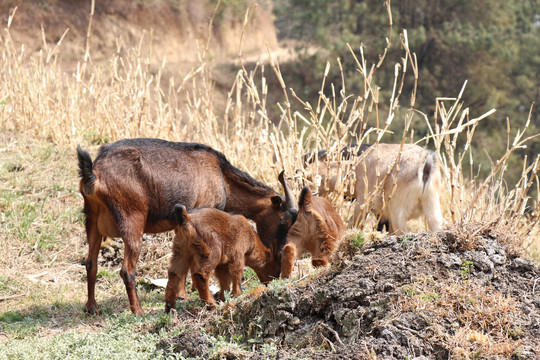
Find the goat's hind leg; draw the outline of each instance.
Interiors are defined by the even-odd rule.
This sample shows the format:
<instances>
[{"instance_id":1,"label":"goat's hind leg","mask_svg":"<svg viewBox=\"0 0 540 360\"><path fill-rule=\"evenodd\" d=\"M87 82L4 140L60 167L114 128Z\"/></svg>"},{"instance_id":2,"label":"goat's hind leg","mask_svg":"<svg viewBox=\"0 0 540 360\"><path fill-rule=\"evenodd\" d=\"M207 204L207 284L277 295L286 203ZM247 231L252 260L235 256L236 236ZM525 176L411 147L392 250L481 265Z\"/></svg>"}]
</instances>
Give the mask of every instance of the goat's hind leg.
<instances>
[{"instance_id":1,"label":"goat's hind leg","mask_svg":"<svg viewBox=\"0 0 540 360\"><path fill-rule=\"evenodd\" d=\"M390 210L389 223L389 230L390 234L395 235L405 235L408 231L407 219L404 213L398 208L400 207L396 207Z\"/></svg>"},{"instance_id":2,"label":"goat's hind leg","mask_svg":"<svg viewBox=\"0 0 540 360\"><path fill-rule=\"evenodd\" d=\"M230 291L231 281L231 276L229 272L229 267L226 265L219 265L221 266L217 266L215 270L215 274L219 282L220 288L219 294L218 292L217 297L220 301L225 301L225 291Z\"/></svg>"},{"instance_id":3,"label":"goat's hind leg","mask_svg":"<svg viewBox=\"0 0 540 360\"><path fill-rule=\"evenodd\" d=\"M99 232L95 216L87 214L86 223L86 228L88 247L88 254L86 262L88 299L85 308L85 312L92 314L98 312L95 297L95 289L98 265L97 261L101 244L104 238L100 232Z\"/></svg>"},{"instance_id":4,"label":"goat's hind leg","mask_svg":"<svg viewBox=\"0 0 540 360\"><path fill-rule=\"evenodd\" d=\"M429 230L433 232L441 230L443 222L443 219L440 204L439 195L434 191L430 191L423 195L422 202L422 206L424 215L428 224Z\"/></svg>"},{"instance_id":5,"label":"goat's hind leg","mask_svg":"<svg viewBox=\"0 0 540 360\"><path fill-rule=\"evenodd\" d=\"M120 275L124 282L129 300L131 311L137 315L142 315L143 313L136 290L136 284L135 280L136 276L136 265L140 254L142 243L142 239L145 219L133 219L129 222L130 226L119 227L129 230L125 231L122 237L124 243L124 257L121 270Z\"/></svg>"}]
</instances>

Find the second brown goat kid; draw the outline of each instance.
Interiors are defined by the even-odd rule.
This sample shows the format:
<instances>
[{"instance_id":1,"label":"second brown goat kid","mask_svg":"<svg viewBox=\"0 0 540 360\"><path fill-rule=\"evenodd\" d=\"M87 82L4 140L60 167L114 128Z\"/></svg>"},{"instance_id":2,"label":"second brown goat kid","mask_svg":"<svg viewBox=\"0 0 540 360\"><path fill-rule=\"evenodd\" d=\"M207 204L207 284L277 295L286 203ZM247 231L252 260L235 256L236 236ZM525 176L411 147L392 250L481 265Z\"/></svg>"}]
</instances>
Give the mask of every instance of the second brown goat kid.
<instances>
[{"instance_id":1,"label":"second brown goat kid","mask_svg":"<svg viewBox=\"0 0 540 360\"><path fill-rule=\"evenodd\" d=\"M230 214L214 208L199 208L192 210L188 213L184 205L177 204L174 209L178 223L175 232L172 250L173 254L168 272L168 280L165 297L165 311L168 312L175 307L178 290L184 286L187 274L190 270L194 286L199 292L200 299L210 307L214 307L215 302L207 284L213 271L220 284L219 299L224 300L224 292L229 291L232 283L232 295L236 297L242 293L241 282L245 264L250 267L256 272L261 282L266 284L280 275L280 259L277 247L267 248L261 241L244 216Z\"/></svg>"},{"instance_id":2,"label":"second brown goat kid","mask_svg":"<svg viewBox=\"0 0 540 360\"><path fill-rule=\"evenodd\" d=\"M281 277L285 278L291 276L295 260L305 252L312 254L312 266L325 266L328 262L330 257L336 248L340 240L345 229L344 224L340 216L332 206L329 201L322 197L312 196L311 190L306 186L302 191L299 200L299 209L296 221L289 231L287 238L287 244L283 247L282 256Z\"/></svg>"}]
</instances>

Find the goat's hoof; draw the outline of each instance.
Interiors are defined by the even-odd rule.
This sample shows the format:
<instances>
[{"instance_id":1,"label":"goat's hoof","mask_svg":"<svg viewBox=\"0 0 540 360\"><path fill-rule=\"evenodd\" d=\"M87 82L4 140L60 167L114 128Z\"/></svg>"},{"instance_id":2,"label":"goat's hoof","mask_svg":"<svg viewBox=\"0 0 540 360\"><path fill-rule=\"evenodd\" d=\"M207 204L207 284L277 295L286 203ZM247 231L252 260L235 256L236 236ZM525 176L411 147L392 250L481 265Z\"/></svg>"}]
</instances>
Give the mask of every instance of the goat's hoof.
<instances>
[{"instance_id":1,"label":"goat's hoof","mask_svg":"<svg viewBox=\"0 0 540 360\"><path fill-rule=\"evenodd\" d=\"M223 302L225 301L225 297L223 296L221 296L220 292L218 292L212 295L212 296L215 301L219 303L219 302Z\"/></svg>"},{"instance_id":2,"label":"goat's hoof","mask_svg":"<svg viewBox=\"0 0 540 360\"><path fill-rule=\"evenodd\" d=\"M166 302L165 305L165 311L167 314L170 313L171 309L175 309L175 304L172 304L168 302Z\"/></svg>"},{"instance_id":3,"label":"goat's hoof","mask_svg":"<svg viewBox=\"0 0 540 360\"><path fill-rule=\"evenodd\" d=\"M92 305L92 306L84 308L84 312L90 315L95 315L99 314L99 312L96 305Z\"/></svg>"},{"instance_id":4,"label":"goat's hoof","mask_svg":"<svg viewBox=\"0 0 540 360\"><path fill-rule=\"evenodd\" d=\"M327 265L328 264L327 260L323 259L312 259L312 265L315 267L322 267Z\"/></svg>"},{"instance_id":5,"label":"goat's hoof","mask_svg":"<svg viewBox=\"0 0 540 360\"><path fill-rule=\"evenodd\" d=\"M137 316L141 316L144 315L144 310L143 312L142 308L137 308L139 309L134 309L133 308L132 313Z\"/></svg>"}]
</instances>

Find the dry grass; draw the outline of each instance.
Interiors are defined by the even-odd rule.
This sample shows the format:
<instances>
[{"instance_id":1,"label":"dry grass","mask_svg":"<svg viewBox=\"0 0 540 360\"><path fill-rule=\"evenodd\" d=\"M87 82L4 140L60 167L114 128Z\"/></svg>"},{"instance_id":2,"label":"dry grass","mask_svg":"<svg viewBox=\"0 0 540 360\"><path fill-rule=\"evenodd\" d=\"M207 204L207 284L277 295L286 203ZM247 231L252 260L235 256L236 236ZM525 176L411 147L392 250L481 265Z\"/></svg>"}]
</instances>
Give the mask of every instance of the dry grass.
<instances>
[{"instance_id":1,"label":"dry grass","mask_svg":"<svg viewBox=\"0 0 540 360\"><path fill-rule=\"evenodd\" d=\"M508 357L523 343L517 335L519 328L515 326L515 321L524 316L515 300L500 293L496 289L481 287L466 279L452 278L435 281L431 276L422 276L400 290L406 296L399 297L395 306L396 313L412 311L420 316L424 314L431 324L429 330L432 342L442 344L446 348L451 350L452 358L460 359L475 358L491 358L502 355ZM455 331L451 333L441 331L441 323L450 323Z\"/></svg>"},{"instance_id":2,"label":"dry grass","mask_svg":"<svg viewBox=\"0 0 540 360\"><path fill-rule=\"evenodd\" d=\"M476 178L474 169L463 169L463 158L475 159L471 149L475 127L492 112L471 118L468 109L463 109L461 96L436 99L436 114L433 119L415 109L415 90L405 98L402 92L404 81L419 82L415 55L409 48L405 30L399 40L403 50L403 60L395 64L396 75L391 98L382 99L372 79L386 53L379 59L364 59L361 47L352 53L359 70L358 79L343 79L342 84L326 84L326 73L322 76L321 93L317 103L311 104L286 86L278 64L260 65L251 70L240 67L228 93L224 108L218 108L212 75L213 64L203 43L199 61L191 71L172 77L166 85L161 76L165 62L158 71L151 71L150 60L137 48L112 55L107 63L97 64L81 59L77 71L69 74L62 70L62 43L35 56L26 55L23 45L12 42L8 26L0 35L0 147L0 299L0 314L19 312L39 319L42 313L48 318L34 331L43 334L67 326L100 327L103 319L81 316L86 294L83 261L86 250L81 214L82 200L77 190L75 146L78 142L95 154L99 144L129 137L157 137L177 141L202 142L222 151L234 165L278 190L277 174L284 168L298 188L307 180L302 173L302 154L323 148L332 154L346 144L383 141L400 107L404 126L402 143L414 142L429 146L439 154L443 170L443 204L446 227L454 229L462 241L473 247L484 232L493 232L514 252L530 251L532 257L540 258L539 201L528 197L529 191L537 186L538 159L524 159L522 176L518 184L505 184L504 177L508 155L531 140L522 128L512 140L509 124L508 152L494 164L488 179ZM123 286L114 270L106 268L98 282L98 301L106 313L118 313L128 308ZM147 244L140 266L142 274L165 275L168 240L160 238ZM342 164L338 168L342 175L342 186L330 198L345 220L351 216L351 205L343 200L343 192L354 182L353 165ZM270 76L279 78L283 94L279 118L271 118L267 80ZM446 303L453 303L452 290L466 295L474 290L463 284L444 283L437 290ZM418 117L424 118L432 132L428 138L418 139L409 125ZM158 295L143 291L141 297L146 311L154 312L162 308ZM361 94L347 94L346 81L362 82L365 88ZM482 294L487 300L497 302L514 312L512 303L491 293ZM466 329L486 335L478 319L471 318ZM485 340L490 346L497 346L505 321L496 334ZM369 216L367 221L357 224L369 231L375 222ZM304 111L292 111L291 102L302 104ZM3 337L20 336L4 332ZM389 38L388 48L395 39ZM421 222L415 229L423 229Z\"/></svg>"}]
</instances>

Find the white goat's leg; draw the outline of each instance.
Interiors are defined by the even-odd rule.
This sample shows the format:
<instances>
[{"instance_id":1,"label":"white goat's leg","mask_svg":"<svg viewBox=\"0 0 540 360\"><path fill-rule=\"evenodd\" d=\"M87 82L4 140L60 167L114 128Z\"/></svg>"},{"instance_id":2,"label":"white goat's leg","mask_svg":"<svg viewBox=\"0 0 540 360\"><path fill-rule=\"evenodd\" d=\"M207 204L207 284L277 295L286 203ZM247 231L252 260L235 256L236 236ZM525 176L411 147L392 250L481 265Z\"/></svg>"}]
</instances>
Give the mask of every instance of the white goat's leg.
<instances>
[{"instance_id":1,"label":"white goat's leg","mask_svg":"<svg viewBox=\"0 0 540 360\"><path fill-rule=\"evenodd\" d=\"M431 191L424 195L422 199L422 204L423 212L427 222L430 231L438 231L442 229L443 219L440 205L439 194L435 191Z\"/></svg>"},{"instance_id":2,"label":"white goat's leg","mask_svg":"<svg viewBox=\"0 0 540 360\"><path fill-rule=\"evenodd\" d=\"M389 229L390 234L397 235L402 235L408 232L407 219L405 215L402 210L398 207L389 211L389 223L390 231Z\"/></svg>"}]
</instances>

